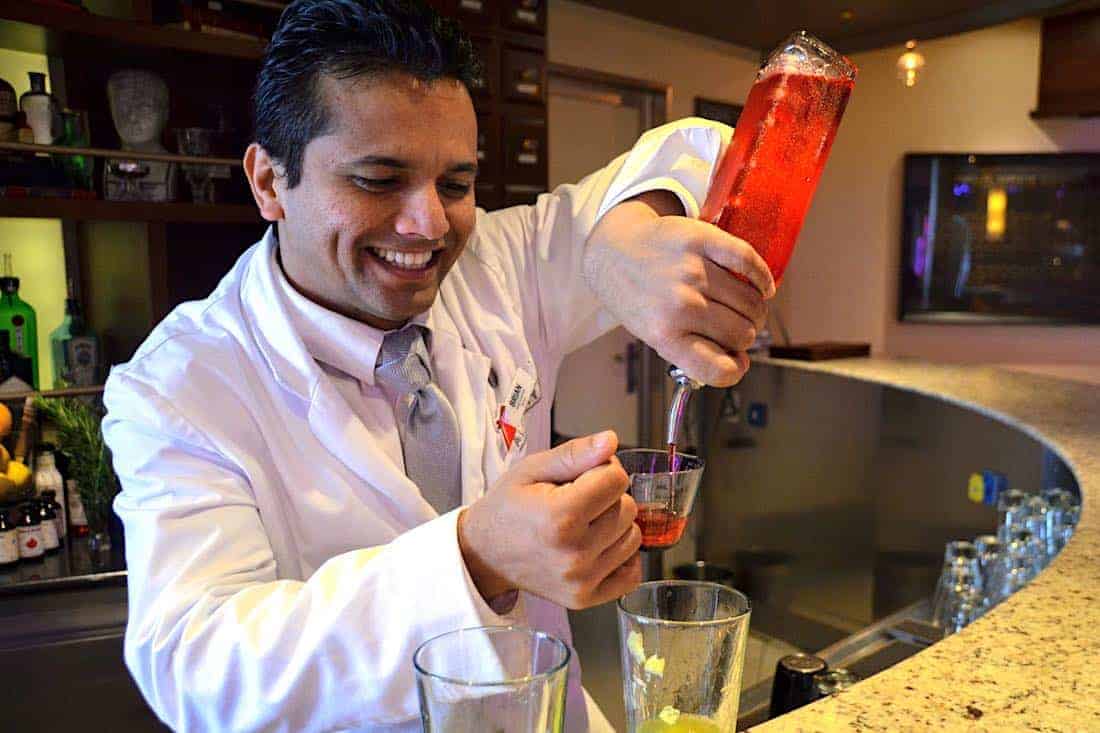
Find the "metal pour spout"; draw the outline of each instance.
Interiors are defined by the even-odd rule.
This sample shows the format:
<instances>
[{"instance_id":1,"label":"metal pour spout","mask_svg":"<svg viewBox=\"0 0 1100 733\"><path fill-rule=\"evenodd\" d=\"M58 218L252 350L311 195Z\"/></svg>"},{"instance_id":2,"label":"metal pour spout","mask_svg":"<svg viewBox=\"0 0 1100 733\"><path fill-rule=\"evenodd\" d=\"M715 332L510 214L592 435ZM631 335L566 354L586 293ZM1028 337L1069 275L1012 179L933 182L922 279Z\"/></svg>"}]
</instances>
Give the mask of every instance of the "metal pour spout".
<instances>
[{"instance_id":1,"label":"metal pour spout","mask_svg":"<svg viewBox=\"0 0 1100 733\"><path fill-rule=\"evenodd\" d=\"M667 444L677 444L677 439L685 412L692 393L701 388L704 384L688 377L680 368L670 365L668 374L675 381L676 386L669 409L667 423Z\"/></svg>"}]
</instances>

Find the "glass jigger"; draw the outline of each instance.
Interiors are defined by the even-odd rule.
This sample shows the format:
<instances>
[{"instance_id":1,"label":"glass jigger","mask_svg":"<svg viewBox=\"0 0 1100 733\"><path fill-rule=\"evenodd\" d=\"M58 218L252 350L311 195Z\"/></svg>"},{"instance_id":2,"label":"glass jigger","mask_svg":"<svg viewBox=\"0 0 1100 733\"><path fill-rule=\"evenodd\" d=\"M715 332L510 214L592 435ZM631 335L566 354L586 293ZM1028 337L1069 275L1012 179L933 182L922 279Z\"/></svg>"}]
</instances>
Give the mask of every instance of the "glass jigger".
<instances>
[{"instance_id":1,"label":"glass jigger","mask_svg":"<svg viewBox=\"0 0 1100 733\"><path fill-rule=\"evenodd\" d=\"M618 601L621 658L628 733L717 733L736 729L742 673L750 619L750 603L742 593L717 583L669 580L645 583Z\"/></svg>"},{"instance_id":2,"label":"glass jigger","mask_svg":"<svg viewBox=\"0 0 1100 733\"><path fill-rule=\"evenodd\" d=\"M638 506L636 521L642 531L642 549L649 550L665 549L676 544L682 535L702 477L704 461L699 457L676 452L674 460L676 470L670 470L669 462L670 456L666 451L647 449L631 449L617 452L617 456L630 478L629 492Z\"/></svg>"},{"instance_id":3,"label":"glass jigger","mask_svg":"<svg viewBox=\"0 0 1100 733\"><path fill-rule=\"evenodd\" d=\"M563 642L547 634L526 628L501 626L462 629L438 636L423 643L413 655L424 733L464 733L477 730L523 733L562 733L564 724L565 698L570 649Z\"/></svg>"},{"instance_id":4,"label":"glass jigger","mask_svg":"<svg viewBox=\"0 0 1100 733\"><path fill-rule=\"evenodd\" d=\"M182 164L182 169L191 190L193 202L197 204L215 204L214 184L209 167L205 165L191 164ZM179 152L184 155L197 156L207 156L211 154L214 132L211 128L195 128L181 128L176 130Z\"/></svg>"}]
</instances>

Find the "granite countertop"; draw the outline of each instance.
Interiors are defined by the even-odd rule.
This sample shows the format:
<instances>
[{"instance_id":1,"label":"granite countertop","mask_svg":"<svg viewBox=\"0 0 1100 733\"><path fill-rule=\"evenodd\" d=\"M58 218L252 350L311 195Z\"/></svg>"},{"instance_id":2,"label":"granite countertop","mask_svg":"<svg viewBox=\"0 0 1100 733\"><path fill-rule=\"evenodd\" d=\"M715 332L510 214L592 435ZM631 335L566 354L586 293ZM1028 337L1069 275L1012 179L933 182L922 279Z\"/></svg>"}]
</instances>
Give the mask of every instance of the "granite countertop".
<instances>
[{"instance_id":1,"label":"granite countertop","mask_svg":"<svg viewBox=\"0 0 1100 733\"><path fill-rule=\"evenodd\" d=\"M760 358L760 362L863 380L925 394L973 409L1017 428L1043 442L1067 463L1078 481L1084 503L1078 529L1063 551L1036 579L971 626L844 692L758 726L753 731L885 731L932 730L1003 731L1100 731L1100 674L1091 667L1100 657L1100 514L1094 497L1100 497L1100 388L1092 385L986 367L937 365L923 362L869 358L806 362Z\"/></svg>"}]
</instances>

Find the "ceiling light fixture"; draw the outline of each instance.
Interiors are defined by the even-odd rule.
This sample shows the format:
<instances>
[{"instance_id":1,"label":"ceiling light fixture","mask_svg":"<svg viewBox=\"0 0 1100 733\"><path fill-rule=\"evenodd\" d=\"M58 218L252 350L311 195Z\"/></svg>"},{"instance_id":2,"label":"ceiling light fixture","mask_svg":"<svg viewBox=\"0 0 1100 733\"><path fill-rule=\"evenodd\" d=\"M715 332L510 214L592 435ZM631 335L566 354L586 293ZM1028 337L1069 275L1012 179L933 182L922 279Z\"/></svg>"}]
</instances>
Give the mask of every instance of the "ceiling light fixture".
<instances>
[{"instance_id":1,"label":"ceiling light fixture","mask_svg":"<svg viewBox=\"0 0 1100 733\"><path fill-rule=\"evenodd\" d=\"M905 45L907 50L899 57L897 62L898 76L904 83L906 87L911 87L916 84L918 75L922 70L926 64L924 56L915 50L917 44L915 40L909 40Z\"/></svg>"}]
</instances>

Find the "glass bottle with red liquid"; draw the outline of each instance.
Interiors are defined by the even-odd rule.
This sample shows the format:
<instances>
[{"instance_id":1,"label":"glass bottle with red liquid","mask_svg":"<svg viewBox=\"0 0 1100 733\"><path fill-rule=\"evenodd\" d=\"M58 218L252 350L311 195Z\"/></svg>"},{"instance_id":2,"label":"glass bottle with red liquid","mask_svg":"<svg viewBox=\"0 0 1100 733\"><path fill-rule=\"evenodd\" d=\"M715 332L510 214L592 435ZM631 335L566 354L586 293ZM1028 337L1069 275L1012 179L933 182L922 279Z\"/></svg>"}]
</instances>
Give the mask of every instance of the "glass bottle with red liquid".
<instances>
[{"instance_id":1,"label":"glass bottle with red liquid","mask_svg":"<svg viewBox=\"0 0 1100 733\"><path fill-rule=\"evenodd\" d=\"M701 218L750 243L765 260L777 284L781 281L838 129L858 71L849 60L803 30L792 34L768 56L757 76L728 147L717 168L701 212Z\"/></svg>"},{"instance_id":2,"label":"glass bottle with red liquid","mask_svg":"<svg viewBox=\"0 0 1100 733\"><path fill-rule=\"evenodd\" d=\"M855 82L857 69L848 59L803 30L790 36L766 58L752 87L730 143L714 173L700 218L748 242L765 260L777 285L781 282ZM658 469L655 456L644 457L652 465L638 467L641 478L652 482L656 474L667 476L670 489L653 502L639 501L639 479L624 462L639 509L637 520L643 535L642 549L663 549L679 541L702 469L700 460L689 492L681 488L682 473L692 473L676 450L676 437L691 393L702 385L673 366L668 374L678 383L669 413L667 451L663 453L664 466Z\"/></svg>"}]
</instances>

